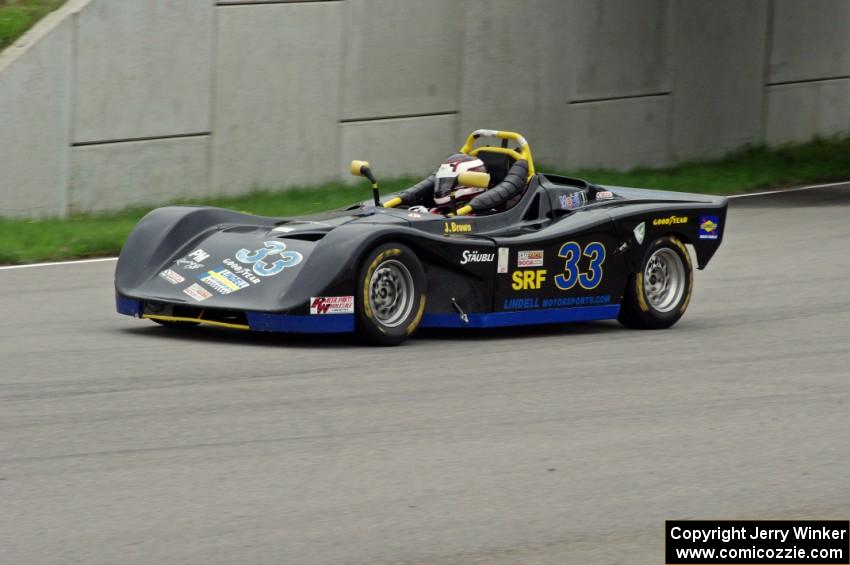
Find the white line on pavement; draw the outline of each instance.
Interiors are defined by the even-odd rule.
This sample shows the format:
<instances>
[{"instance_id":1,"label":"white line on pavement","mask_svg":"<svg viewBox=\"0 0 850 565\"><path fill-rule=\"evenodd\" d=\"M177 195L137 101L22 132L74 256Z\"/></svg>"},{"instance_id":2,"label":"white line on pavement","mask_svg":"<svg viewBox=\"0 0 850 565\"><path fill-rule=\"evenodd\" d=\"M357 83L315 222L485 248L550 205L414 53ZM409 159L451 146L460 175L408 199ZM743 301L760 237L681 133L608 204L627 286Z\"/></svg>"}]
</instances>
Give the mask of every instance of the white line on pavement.
<instances>
[{"instance_id":1,"label":"white line on pavement","mask_svg":"<svg viewBox=\"0 0 850 565\"><path fill-rule=\"evenodd\" d=\"M118 257L112 257L108 258L104 258L80 260L73 261L53 262L6 266L0 266L0 270L7 270L40 267L67 265L92 263L112 261L116 261Z\"/></svg>"},{"instance_id":2,"label":"white line on pavement","mask_svg":"<svg viewBox=\"0 0 850 565\"><path fill-rule=\"evenodd\" d=\"M728 198L738 198L759 196L784 193L789 192L794 192L820 188L827 188L846 185L850 186L850 182L845 181L843 182L839 182L811 185L801 187L768 191L752 193L748 193L728 196Z\"/></svg>"}]
</instances>

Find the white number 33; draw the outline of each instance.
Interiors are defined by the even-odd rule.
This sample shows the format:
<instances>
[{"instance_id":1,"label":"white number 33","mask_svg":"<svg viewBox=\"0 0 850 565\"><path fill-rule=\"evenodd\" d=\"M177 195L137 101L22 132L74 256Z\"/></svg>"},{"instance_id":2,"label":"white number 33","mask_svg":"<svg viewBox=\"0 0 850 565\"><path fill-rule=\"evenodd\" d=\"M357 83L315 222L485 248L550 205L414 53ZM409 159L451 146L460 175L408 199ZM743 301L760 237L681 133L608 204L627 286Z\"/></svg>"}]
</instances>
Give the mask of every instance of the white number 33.
<instances>
[{"instance_id":1,"label":"white number 33","mask_svg":"<svg viewBox=\"0 0 850 565\"><path fill-rule=\"evenodd\" d=\"M265 247L252 252L247 249L240 249L235 256L238 261L244 263L253 265L252 269L257 275L266 277L276 275L286 268L293 267L302 262L304 256L300 253L295 251L286 251L286 244L276 241L267 241L263 243ZM280 259L276 260L270 264L264 259L274 256L280 256Z\"/></svg>"}]
</instances>

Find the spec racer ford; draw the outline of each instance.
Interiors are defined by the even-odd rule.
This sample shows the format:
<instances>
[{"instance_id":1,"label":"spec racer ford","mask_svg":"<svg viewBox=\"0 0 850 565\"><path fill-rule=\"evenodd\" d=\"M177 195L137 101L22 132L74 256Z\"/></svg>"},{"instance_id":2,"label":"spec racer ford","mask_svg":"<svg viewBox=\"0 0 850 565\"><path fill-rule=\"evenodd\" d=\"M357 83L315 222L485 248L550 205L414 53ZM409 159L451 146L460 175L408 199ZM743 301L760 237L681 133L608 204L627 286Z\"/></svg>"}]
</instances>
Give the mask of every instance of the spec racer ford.
<instances>
[{"instance_id":1,"label":"spec racer ford","mask_svg":"<svg viewBox=\"0 0 850 565\"><path fill-rule=\"evenodd\" d=\"M596 185L586 181L536 171L528 142L518 133L478 129L436 172L404 191L381 198L368 162L353 161L352 173L370 178L374 194L371 200L314 216L273 218L209 207L169 206L152 211L140 221L122 248L115 275L118 312L178 328L206 324L253 331L320 333L355 332L370 343L392 345L403 342L420 327L479 328L614 319L631 328L657 329L672 326L686 311L693 287L692 247L698 269L706 266L722 241L728 203L724 197ZM485 138L499 140L497 145L480 145Z\"/></svg>"}]
</instances>

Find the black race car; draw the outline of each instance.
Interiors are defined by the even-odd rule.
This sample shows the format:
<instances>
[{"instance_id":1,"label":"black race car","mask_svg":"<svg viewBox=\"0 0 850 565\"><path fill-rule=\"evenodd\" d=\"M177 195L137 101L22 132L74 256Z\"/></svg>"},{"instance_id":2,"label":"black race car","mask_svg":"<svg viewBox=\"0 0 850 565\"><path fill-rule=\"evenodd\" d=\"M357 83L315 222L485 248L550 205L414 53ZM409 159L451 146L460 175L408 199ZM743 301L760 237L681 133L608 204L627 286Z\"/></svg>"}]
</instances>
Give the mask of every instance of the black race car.
<instances>
[{"instance_id":1,"label":"black race car","mask_svg":"<svg viewBox=\"0 0 850 565\"><path fill-rule=\"evenodd\" d=\"M489 173L461 173L459 183L488 189L440 215L412 204L427 201L434 188L434 174L406 190L380 200L375 179L366 162L352 162L352 172L372 179L374 199L316 216L285 218L262 217L211 207L169 206L152 211L140 221L124 245L117 264L115 279L118 312L175 327L207 324L254 331L317 333L355 332L372 343L390 345L402 343L420 327L479 328L614 319L631 328L667 328L676 322L688 307L693 285L692 261L686 245L692 245L698 268L704 269L722 241L728 201L723 197L595 185L583 180L536 172L528 143L517 133L478 129L459 151L483 160ZM481 137L500 140L499 144L474 147Z\"/></svg>"}]
</instances>

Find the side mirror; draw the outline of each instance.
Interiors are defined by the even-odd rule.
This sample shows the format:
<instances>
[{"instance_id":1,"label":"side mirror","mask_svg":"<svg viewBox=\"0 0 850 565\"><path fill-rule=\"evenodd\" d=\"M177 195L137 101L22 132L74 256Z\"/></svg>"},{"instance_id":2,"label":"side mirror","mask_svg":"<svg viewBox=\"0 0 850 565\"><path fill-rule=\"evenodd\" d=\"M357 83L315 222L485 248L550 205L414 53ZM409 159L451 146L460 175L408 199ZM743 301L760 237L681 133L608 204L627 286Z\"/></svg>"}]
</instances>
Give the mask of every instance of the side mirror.
<instances>
[{"instance_id":1,"label":"side mirror","mask_svg":"<svg viewBox=\"0 0 850 565\"><path fill-rule=\"evenodd\" d=\"M490 175L487 173L471 171L467 171L459 174L458 179L458 184L460 185L487 189L490 184Z\"/></svg>"},{"instance_id":2,"label":"side mirror","mask_svg":"<svg viewBox=\"0 0 850 565\"><path fill-rule=\"evenodd\" d=\"M368 161L356 160L352 160L350 164L350 174L361 177L365 176L363 169L368 170L370 165Z\"/></svg>"},{"instance_id":3,"label":"side mirror","mask_svg":"<svg viewBox=\"0 0 850 565\"><path fill-rule=\"evenodd\" d=\"M376 207L381 207L379 190L377 181L373 174L367 161L357 160L353 160L350 164L350 173L355 176L359 176L367 178L372 184L373 199Z\"/></svg>"}]
</instances>

